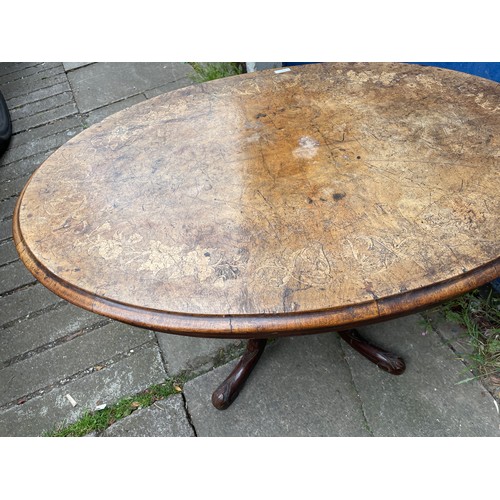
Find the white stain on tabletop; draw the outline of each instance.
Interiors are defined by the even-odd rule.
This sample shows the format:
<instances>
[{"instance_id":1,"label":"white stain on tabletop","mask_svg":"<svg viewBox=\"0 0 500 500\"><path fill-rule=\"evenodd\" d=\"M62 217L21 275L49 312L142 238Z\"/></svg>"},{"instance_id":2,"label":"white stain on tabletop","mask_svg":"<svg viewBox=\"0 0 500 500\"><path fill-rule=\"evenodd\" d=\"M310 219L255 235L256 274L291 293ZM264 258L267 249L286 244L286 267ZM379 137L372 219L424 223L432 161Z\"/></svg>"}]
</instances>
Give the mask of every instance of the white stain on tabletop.
<instances>
[{"instance_id":1,"label":"white stain on tabletop","mask_svg":"<svg viewBox=\"0 0 500 500\"><path fill-rule=\"evenodd\" d=\"M299 139L299 143L298 147L293 150L294 156L299 158L310 159L317 155L319 146L319 142L312 138L308 136L304 136Z\"/></svg>"}]
</instances>

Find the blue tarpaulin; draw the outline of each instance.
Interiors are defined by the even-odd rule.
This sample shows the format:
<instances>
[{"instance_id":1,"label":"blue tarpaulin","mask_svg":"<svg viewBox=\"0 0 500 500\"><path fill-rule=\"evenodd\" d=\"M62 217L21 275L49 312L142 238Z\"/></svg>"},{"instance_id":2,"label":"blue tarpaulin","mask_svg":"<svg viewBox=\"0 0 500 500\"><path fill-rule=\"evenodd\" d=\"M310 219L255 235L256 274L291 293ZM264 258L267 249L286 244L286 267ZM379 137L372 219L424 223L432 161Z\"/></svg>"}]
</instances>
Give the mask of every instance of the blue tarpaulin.
<instances>
[{"instance_id":1,"label":"blue tarpaulin","mask_svg":"<svg viewBox=\"0 0 500 500\"><path fill-rule=\"evenodd\" d=\"M485 78L498 82L500 82L500 62L419 62L414 64L433 66L459 71Z\"/></svg>"},{"instance_id":2,"label":"blue tarpaulin","mask_svg":"<svg viewBox=\"0 0 500 500\"><path fill-rule=\"evenodd\" d=\"M463 72L492 80L500 83L500 62L412 62L411 64L416 64L439 67ZM310 64L305 62L282 62L283 66L292 66L306 64Z\"/></svg>"}]
</instances>

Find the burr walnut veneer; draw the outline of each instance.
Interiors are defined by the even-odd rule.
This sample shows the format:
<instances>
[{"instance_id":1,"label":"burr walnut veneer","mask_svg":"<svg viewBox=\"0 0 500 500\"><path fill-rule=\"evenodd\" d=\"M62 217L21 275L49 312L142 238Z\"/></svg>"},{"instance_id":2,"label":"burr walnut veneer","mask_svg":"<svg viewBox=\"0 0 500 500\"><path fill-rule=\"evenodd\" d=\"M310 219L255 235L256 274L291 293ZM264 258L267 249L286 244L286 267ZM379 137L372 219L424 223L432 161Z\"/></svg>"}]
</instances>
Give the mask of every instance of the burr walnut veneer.
<instances>
[{"instance_id":1,"label":"burr walnut veneer","mask_svg":"<svg viewBox=\"0 0 500 500\"><path fill-rule=\"evenodd\" d=\"M342 337L384 368L399 374L404 368L402 361L365 343L352 327L414 312L479 286L499 276L498 216L500 91L497 83L453 71L402 64L311 64L279 72L271 70L227 78L170 92L126 109L83 131L54 153L31 177L19 199L14 216L14 238L22 261L46 287L74 304L103 315L149 329L192 336L253 339L230 380L214 394L214 404L222 408L231 402L270 337L340 330Z\"/></svg>"}]
</instances>

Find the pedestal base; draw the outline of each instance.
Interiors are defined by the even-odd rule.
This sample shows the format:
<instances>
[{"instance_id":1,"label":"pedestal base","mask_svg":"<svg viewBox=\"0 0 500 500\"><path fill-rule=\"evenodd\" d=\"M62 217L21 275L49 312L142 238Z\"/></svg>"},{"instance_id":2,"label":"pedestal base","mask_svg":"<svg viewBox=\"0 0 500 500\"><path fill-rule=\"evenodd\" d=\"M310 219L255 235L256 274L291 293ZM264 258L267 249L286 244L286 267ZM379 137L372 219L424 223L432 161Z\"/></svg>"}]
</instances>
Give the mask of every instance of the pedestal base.
<instances>
[{"instance_id":1,"label":"pedestal base","mask_svg":"<svg viewBox=\"0 0 500 500\"><path fill-rule=\"evenodd\" d=\"M395 354L386 351L376 346L360 336L357 330L352 329L339 332L340 337L352 347L366 358L377 365L380 368L394 375L401 375L405 370L405 363L403 359Z\"/></svg>"},{"instance_id":2,"label":"pedestal base","mask_svg":"<svg viewBox=\"0 0 500 500\"><path fill-rule=\"evenodd\" d=\"M267 340L263 339L257 340L253 339L248 342L246 351L230 374L214 392L212 396L212 402L215 408L222 410L227 409L236 398L244 385L250 374L256 365L266 346ZM402 358L392 353L386 351L363 339L356 330L352 329L339 332L340 337L361 354L382 369L393 375L399 375L403 373L405 369L405 364Z\"/></svg>"},{"instance_id":3,"label":"pedestal base","mask_svg":"<svg viewBox=\"0 0 500 500\"><path fill-rule=\"evenodd\" d=\"M217 409L222 410L228 408L236 398L253 369L257 363L265 348L267 341L266 339L258 339L260 340L251 339L248 342L246 351L236 366L224 381L214 392L212 396L212 403Z\"/></svg>"}]
</instances>

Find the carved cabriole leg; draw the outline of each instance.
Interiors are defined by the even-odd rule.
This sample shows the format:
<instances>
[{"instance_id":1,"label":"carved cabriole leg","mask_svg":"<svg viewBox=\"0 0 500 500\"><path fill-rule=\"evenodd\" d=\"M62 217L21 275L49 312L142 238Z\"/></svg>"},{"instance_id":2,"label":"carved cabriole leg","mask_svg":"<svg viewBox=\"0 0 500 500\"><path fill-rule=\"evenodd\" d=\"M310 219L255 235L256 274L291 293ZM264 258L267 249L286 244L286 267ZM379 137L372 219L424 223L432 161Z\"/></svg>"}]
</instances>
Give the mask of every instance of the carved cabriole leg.
<instances>
[{"instance_id":1,"label":"carved cabriole leg","mask_svg":"<svg viewBox=\"0 0 500 500\"><path fill-rule=\"evenodd\" d=\"M266 338L257 340L252 339L248 341L246 351L230 374L218 388L214 392L212 396L212 403L217 409L222 410L227 409L236 398L241 390L245 382L254 368L263 352L267 342Z\"/></svg>"},{"instance_id":2,"label":"carved cabriole leg","mask_svg":"<svg viewBox=\"0 0 500 500\"><path fill-rule=\"evenodd\" d=\"M342 339L346 341L352 347L362 355L382 369L394 375L401 375L405 370L405 363L403 359L395 354L385 351L362 338L356 330L352 329L338 332Z\"/></svg>"}]
</instances>

